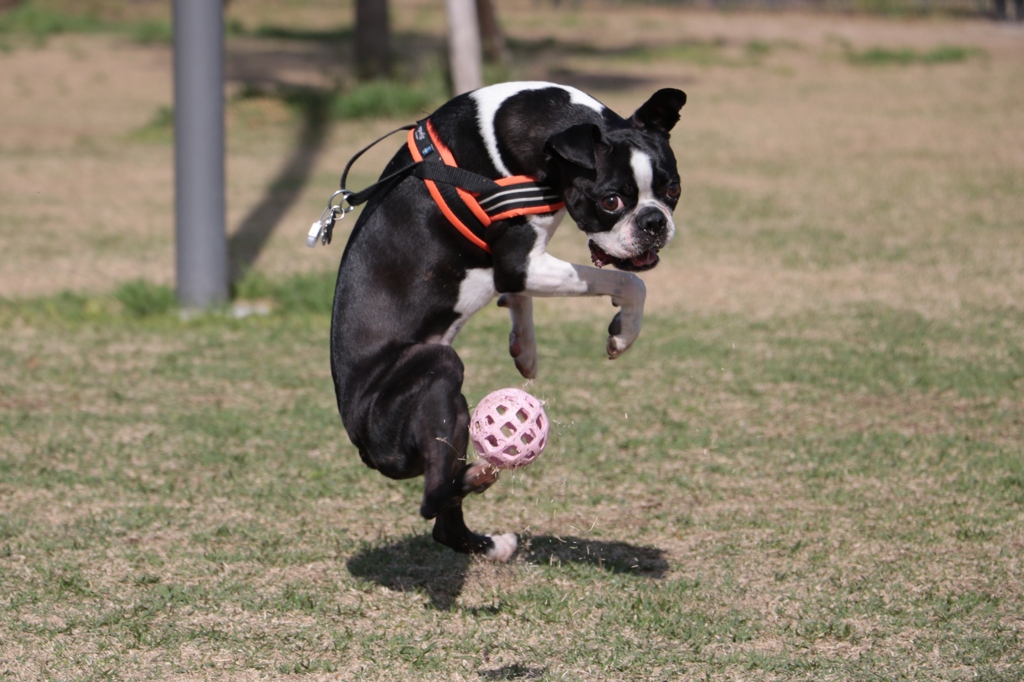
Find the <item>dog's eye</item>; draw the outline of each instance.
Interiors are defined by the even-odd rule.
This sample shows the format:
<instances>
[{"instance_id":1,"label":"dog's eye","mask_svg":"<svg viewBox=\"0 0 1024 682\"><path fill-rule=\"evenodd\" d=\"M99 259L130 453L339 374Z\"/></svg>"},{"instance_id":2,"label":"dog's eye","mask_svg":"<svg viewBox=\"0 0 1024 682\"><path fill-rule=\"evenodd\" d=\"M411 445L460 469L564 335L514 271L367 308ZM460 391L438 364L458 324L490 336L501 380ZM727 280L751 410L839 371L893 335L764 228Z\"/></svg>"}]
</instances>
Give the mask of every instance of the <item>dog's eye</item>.
<instances>
[{"instance_id":1,"label":"dog's eye","mask_svg":"<svg viewBox=\"0 0 1024 682\"><path fill-rule=\"evenodd\" d=\"M666 196L673 199L680 197L681 190L679 182L675 181L671 181L668 185L666 189Z\"/></svg>"},{"instance_id":2,"label":"dog's eye","mask_svg":"<svg viewBox=\"0 0 1024 682\"><path fill-rule=\"evenodd\" d=\"M616 212L622 209L624 206L622 199L618 195L612 194L605 197L601 200L601 206L607 211L612 212Z\"/></svg>"}]
</instances>

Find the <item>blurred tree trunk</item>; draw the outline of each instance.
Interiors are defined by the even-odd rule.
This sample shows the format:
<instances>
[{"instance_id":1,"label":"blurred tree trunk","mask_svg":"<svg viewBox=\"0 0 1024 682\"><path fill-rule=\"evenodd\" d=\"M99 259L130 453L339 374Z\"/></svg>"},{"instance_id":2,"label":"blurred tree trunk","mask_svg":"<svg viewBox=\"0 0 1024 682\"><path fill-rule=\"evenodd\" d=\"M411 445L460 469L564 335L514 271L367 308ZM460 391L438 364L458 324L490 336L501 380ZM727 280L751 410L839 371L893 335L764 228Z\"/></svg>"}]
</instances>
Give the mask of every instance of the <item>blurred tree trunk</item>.
<instances>
[{"instance_id":1,"label":"blurred tree trunk","mask_svg":"<svg viewBox=\"0 0 1024 682\"><path fill-rule=\"evenodd\" d=\"M356 0L356 15L354 49L358 75L362 79L385 78L391 76L391 47L387 0Z\"/></svg>"},{"instance_id":2,"label":"blurred tree trunk","mask_svg":"<svg viewBox=\"0 0 1024 682\"><path fill-rule=\"evenodd\" d=\"M508 62L507 46L497 18L494 0L476 0L476 5L482 46L484 58L488 63L497 63L504 64Z\"/></svg>"},{"instance_id":3,"label":"blurred tree trunk","mask_svg":"<svg viewBox=\"0 0 1024 682\"><path fill-rule=\"evenodd\" d=\"M449 34L449 56L453 90L456 95L482 87L482 68L480 34L475 0L446 0Z\"/></svg>"}]
</instances>

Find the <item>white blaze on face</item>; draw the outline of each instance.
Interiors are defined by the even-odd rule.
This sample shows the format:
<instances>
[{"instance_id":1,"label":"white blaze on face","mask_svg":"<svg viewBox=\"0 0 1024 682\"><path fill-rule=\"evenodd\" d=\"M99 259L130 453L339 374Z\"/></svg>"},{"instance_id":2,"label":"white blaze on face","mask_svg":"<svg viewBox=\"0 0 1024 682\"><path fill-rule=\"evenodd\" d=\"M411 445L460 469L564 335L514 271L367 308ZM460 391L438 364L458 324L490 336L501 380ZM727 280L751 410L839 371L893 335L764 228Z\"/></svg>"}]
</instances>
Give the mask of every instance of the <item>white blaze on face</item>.
<instances>
[{"instance_id":1,"label":"white blaze on face","mask_svg":"<svg viewBox=\"0 0 1024 682\"><path fill-rule=\"evenodd\" d=\"M653 165L649 155L638 150L633 150L630 161L630 163L639 192L637 209L648 203L655 201L653 189Z\"/></svg>"}]
</instances>

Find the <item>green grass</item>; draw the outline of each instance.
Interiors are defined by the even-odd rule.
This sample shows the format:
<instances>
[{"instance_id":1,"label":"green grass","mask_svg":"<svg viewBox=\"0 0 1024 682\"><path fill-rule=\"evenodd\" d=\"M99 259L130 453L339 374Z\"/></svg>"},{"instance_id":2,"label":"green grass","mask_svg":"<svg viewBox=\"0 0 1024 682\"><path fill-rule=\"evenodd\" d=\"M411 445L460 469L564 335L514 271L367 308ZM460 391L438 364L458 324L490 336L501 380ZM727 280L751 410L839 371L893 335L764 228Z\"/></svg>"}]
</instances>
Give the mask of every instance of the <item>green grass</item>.
<instances>
[{"instance_id":1,"label":"green grass","mask_svg":"<svg viewBox=\"0 0 1024 682\"><path fill-rule=\"evenodd\" d=\"M649 316L637 347L615 363L603 359L603 320L558 322L561 301L539 310L542 378L529 389L544 399L555 430L540 461L467 502L468 518L478 529L522 532L521 552L507 567L479 563L435 545L417 515L420 481L391 482L363 467L338 422L327 364L328 308L332 273L283 280L249 277L240 292L275 302L275 314L238 320L216 315L180 320L162 287L129 282L112 297L63 296L0 304L0 452L0 487L5 499L0 529L3 671L15 677L160 677L198 672L214 677L336 674L369 679L670 679L741 676L751 679L961 678L965 669L984 679L1017 679L1023 673L1017 571L1024 493L1019 396L1024 374L1021 318L1010 310L964 310L954 324L875 304L754 321L738 315ZM521 385L503 350L507 324L501 311L486 311L459 338L471 403L499 385ZM35 650L29 663L18 664L10 651Z\"/></svg>"},{"instance_id":2,"label":"green grass","mask_svg":"<svg viewBox=\"0 0 1024 682\"><path fill-rule=\"evenodd\" d=\"M420 116L427 113L440 100L439 93L431 93L425 89L390 81L375 81L356 86L350 90L336 96L331 105L330 110L331 116L338 119L383 118L396 118L412 116Z\"/></svg>"},{"instance_id":3,"label":"green grass","mask_svg":"<svg viewBox=\"0 0 1024 682\"><path fill-rule=\"evenodd\" d=\"M121 284L115 292L114 296L122 305L127 314L137 317L145 317L165 314L177 307L176 294L170 287L153 285L140 279Z\"/></svg>"},{"instance_id":4,"label":"green grass","mask_svg":"<svg viewBox=\"0 0 1024 682\"><path fill-rule=\"evenodd\" d=\"M26 2L0 14L0 35L27 35L40 42L50 36L65 33L88 33L109 30L109 23L95 14L88 12L80 14L53 10L33 2Z\"/></svg>"},{"instance_id":5,"label":"green grass","mask_svg":"<svg viewBox=\"0 0 1024 682\"><path fill-rule=\"evenodd\" d=\"M253 270L236 285L236 297L243 299L265 299L272 300L280 311L310 313L330 314L335 282L335 272L322 273L316 272L298 275L285 279L272 279Z\"/></svg>"},{"instance_id":6,"label":"green grass","mask_svg":"<svg viewBox=\"0 0 1024 682\"><path fill-rule=\"evenodd\" d=\"M158 108L150 120L142 126L130 132L128 138L133 141L166 144L173 142L174 120L174 110L172 106L165 105Z\"/></svg>"},{"instance_id":7,"label":"green grass","mask_svg":"<svg viewBox=\"0 0 1024 682\"><path fill-rule=\"evenodd\" d=\"M28 0L5 12L0 12L0 40L8 47L12 38L27 37L39 46L52 36L73 33L120 33L128 36L139 44L170 43L173 36L170 21L156 18L131 20L113 18L110 13L98 11L88 3L77 6L72 6Z\"/></svg>"},{"instance_id":8,"label":"green grass","mask_svg":"<svg viewBox=\"0 0 1024 682\"><path fill-rule=\"evenodd\" d=\"M629 62L633 61L647 63L669 61L706 67L717 65L738 65L746 62L733 58L726 52L727 44L724 40L687 40L672 44L657 46L649 46L637 45L614 54L617 59ZM768 50L758 49L762 46L747 51L748 57L755 58L764 54Z\"/></svg>"},{"instance_id":9,"label":"green grass","mask_svg":"<svg viewBox=\"0 0 1024 682\"><path fill-rule=\"evenodd\" d=\"M871 48L861 51L849 49L847 53L847 60L854 64L868 66L956 63L963 62L971 58L985 55L984 51L978 49L958 46L940 46L924 52L908 48L897 49L883 48Z\"/></svg>"},{"instance_id":10,"label":"green grass","mask_svg":"<svg viewBox=\"0 0 1024 682\"><path fill-rule=\"evenodd\" d=\"M72 282L82 290L0 303L0 676L13 679L852 680L1017 680L1023 677L1020 570L1024 503L1022 395L1024 354L1019 268L1022 178L1013 113L1020 110L1020 59L984 27L964 25L967 49L920 47L871 55L878 69L845 60L852 43L820 48L802 26L824 35L843 17L805 18L773 40L719 39L717 25L686 13L542 12L530 4L500 9L517 53L516 77L571 74L618 111L629 112L664 78L692 96L672 137L685 182L676 238L649 282L648 314L637 347L613 363L604 358L604 333L613 310L605 301L538 301L541 378L525 388L544 400L554 428L544 456L465 504L475 530L520 533L521 547L511 564L496 567L438 547L417 515L422 481L391 482L363 466L339 423L329 372L328 335L333 270L284 278L268 274L336 264L349 222L329 250L309 256L301 241L349 154L397 123L335 118L336 91L246 86L228 105L233 224L263 197L301 181L279 170L308 126L331 126L308 187L234 291L235 303L272 312L236 320L227 309L182 318L168 286L173 260L168 166L173 113L157 87L122 118L116 89L79 106L58 78L31 78L51 60L45 49L73 53L60 77L97 87L113 76L84 69L119 41L83 39L17 55L6 160L4 289L45 292ZM291 0L288 4L232 3L233 28L248 40L274 51L287 41L346 41L352 36L326 0ZM470 404L497 387L524 385L507 356L506 314L491 306L458 338ZM431 92L442 71L429 69L437 43L426 42L397 87ZM444 35L440 9L395 15L400 36ZM136 23L168 6L118 16L106 0L75 4L111 25ZM585 263L581 236L568 224L553 241L552 252ZM115 127L84 131L92 143L59 142L88 106L82 121L122 121ZM921 21L888 25L893 45L924 45ZM387 96L372 95L367 112L412 120L413 105L388 114ZM734 35L760 36L759 17L736 14ZM354 184L365 187L390 153L381 149ZM70 213L33 187L64 186ZM635 16L643 17L648 48L630 47ZM37 0L33 6L58 8L67 0ZM0 37L26 43L29 29Z\"/></svg>"}]
</instances>

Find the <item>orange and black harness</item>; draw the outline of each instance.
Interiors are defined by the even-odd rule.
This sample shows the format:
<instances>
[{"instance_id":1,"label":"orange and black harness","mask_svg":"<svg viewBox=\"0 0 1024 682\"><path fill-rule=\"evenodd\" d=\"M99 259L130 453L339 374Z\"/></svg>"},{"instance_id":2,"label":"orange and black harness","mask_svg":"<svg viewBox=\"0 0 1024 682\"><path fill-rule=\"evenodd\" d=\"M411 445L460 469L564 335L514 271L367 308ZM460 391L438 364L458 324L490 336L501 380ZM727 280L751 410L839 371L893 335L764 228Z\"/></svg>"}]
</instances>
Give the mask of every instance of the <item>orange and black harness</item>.
<instances>
[{"instance_id":1,"label":"orange and black harness","mask_svg":"<svg viewBox=\"0 0 1024 682\"><path fill-rule=\"evenodd\" d=\"M438 137L428 118L413 125L402 127L380 138L356 154L346 165L341 180L341 190L333 195L320 221L321 228L317 236L324 244L329 244L335 220L378 193L388 191L409 175L423 179L434 201L450 223L470 242L489 253L490 249L484 238L485 230L494 222L520 216L554 213L565 206L552 188L538 183L530 176L514 176L495 180L467 170L459 168L451 152ZM390 135L401 130L408 130L407 145L415 163L388 175L360 192L354 193L345 188L349 170L356 159L373 146ZM342 196L342 205L332 204L336 196Z\"/></svg>"}]
</instances>

